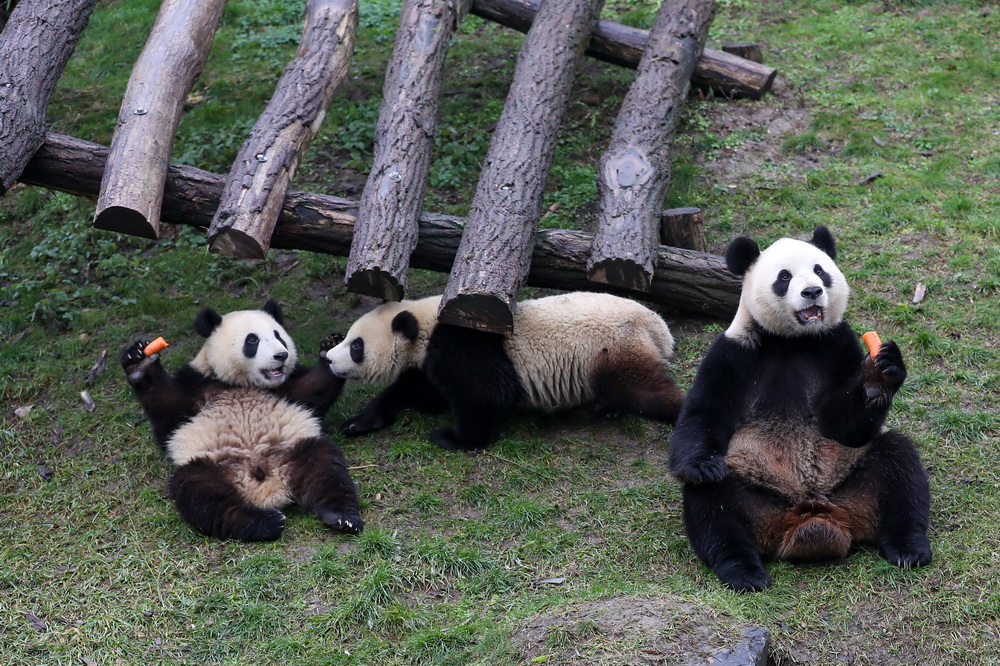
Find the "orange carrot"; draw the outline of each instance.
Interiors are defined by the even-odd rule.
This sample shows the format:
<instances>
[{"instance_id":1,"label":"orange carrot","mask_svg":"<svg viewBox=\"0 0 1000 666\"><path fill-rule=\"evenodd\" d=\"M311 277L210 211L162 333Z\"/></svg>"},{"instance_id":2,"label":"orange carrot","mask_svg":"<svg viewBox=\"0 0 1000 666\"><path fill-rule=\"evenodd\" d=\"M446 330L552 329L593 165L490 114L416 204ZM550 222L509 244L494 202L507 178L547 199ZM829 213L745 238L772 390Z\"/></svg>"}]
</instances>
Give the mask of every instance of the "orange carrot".
<instances>
[{"instance_id":1,"label":"orange carrot","mask_svg":"<svg viewBox=\"0 0 1000 666\"><path fill-rule=\"evenodd\" d=\"M882 344L879 334L874 331L870 331L863 334L862 338L868 348L870 356L874 360Z\"/></svg>"},{"instance_id":2,"label":"orange carrot","mask_svg":"<svg viewBox=\"0 0 1000 666\"><path fill-rule=\"evenodd\" d=\"M147 357L157 353L167 347L168 344L163 337L158 337L147 345L143 350L143 354Z\"/></svg>"}]
</instances>

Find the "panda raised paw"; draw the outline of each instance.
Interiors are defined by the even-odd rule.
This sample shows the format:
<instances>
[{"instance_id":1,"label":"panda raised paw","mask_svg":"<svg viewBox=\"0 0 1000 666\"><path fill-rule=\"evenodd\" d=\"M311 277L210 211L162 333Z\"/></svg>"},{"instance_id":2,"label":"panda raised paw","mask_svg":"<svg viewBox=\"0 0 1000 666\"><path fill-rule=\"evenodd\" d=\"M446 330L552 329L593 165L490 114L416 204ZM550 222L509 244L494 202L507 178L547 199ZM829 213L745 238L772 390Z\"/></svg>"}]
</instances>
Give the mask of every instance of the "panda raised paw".
<instances>
[{"instance_id":1,"label":"panda raised paw","mask_svg":"<svg viewBox=\"0 0 1000 666\"><path fill-rule=\"evenodd\" d=\"M120 362L122 366L126 371L146 358L144 351L145 347L149 345L149 341L139 340L125 349L120 356Z\"/></svg>"},{"instance_id":2,"label":"panda raised paw","mask_svg":"<svg viewBox=\"0 0 1000 666\"><path fill-rule=\"evenodd\" d=\"M329 365L331 361L327 356L327 351L335 347L342 342L345 338L344 334L334 333L321 340L319 357Z\"/></svg>"},{"instance_id":3,"label":"panda raised paw","mask_svg":"<svg viewBox=\"0 0 1000 666\"><path fill-rule=\"evenodd\" d=\"M904 383L907 375L901 352L895 342L887 341L882 344L874 360L875 365L879 370L887 389L895 391Z\"/></svg>"}]
</instances>

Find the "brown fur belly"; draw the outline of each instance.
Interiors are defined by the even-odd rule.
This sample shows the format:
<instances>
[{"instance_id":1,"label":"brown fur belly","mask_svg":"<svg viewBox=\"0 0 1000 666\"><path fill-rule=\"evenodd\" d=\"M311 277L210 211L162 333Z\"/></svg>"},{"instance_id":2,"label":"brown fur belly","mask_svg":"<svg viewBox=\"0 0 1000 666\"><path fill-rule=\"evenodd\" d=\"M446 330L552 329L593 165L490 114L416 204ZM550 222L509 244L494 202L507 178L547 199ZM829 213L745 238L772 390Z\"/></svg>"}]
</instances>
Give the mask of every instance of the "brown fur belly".
<instances>
[{"instance_id":1,"label":"brown fur belly","mask_svg":"<svg viewBox=\"0 0 1000 666\"><path fill-rule=\"evenodd\" d=\"M748 424L737 431L731 440L726 460L729 469L755 484L771 489L794 503L819 497L826 497L852 470L869 449L869 445L856 448L847 447L821 436L812 425L801 421L774 421Z\"/></svg>"},{"instance_id":2,"label":"brown fur belly","mask_svg":"<svg viewBox=\"0 0 1000 666\"><path fill-rule=\"evenodd\" d=\"M852 543L869 539L871 512L863 498L844 497L830 498L833 491L851 472L870 447L850 448L823 437L806 422L767 422L750 424L740 429L732 439L726 460L730 470L751 483L773 491L785 499L787 504L762 505L750 511L761 552L789 561L824 561L842 559L849 554Z\"/></svg>"},{"instance_id":3,"label":"brown fur belly","mask_svg":"<svg viewBox=\"0 0 1000 666\"><path fill-rule=\"evenodd\" d=\"M280 508L292 502L288 482L288 456L296 444L303 439L322 436L319 420L308 410L271 394L255 389L228 389L210 397L203 409L190 421L176 430L167 445L167 454L175 465L182 465L196 458L207 457L221 466L242 495L250 504L264 508Z\"/></svg>"}]
</instances>

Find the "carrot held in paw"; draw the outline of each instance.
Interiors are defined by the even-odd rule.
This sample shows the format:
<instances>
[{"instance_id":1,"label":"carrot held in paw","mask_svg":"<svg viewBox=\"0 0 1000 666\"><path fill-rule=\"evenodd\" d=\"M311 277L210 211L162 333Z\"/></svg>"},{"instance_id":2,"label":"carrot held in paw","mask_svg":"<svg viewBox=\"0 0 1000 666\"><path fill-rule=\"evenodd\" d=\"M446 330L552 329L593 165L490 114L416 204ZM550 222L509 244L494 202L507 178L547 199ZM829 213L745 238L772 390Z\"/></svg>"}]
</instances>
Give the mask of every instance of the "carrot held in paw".
<instances>
[{"instance_id":1,"label":"carrot held in paw","mask_svg":"<svg viewBox=\"0 0 1000 666\"><path fill-rule=\"evenodd\" d=\"M143 350L143 354L147 357L157 353L165 348L169 346L163 337L158 337L147 345Z\"/></svg>"},{"instance_id":2,"label":"carrot held in paw","mask_svg":"<svg viewBox=\"0 0 1000 666\"><path fill-rule=\"evenodd\" d=\"M879 334L874 331L868 331L861 336L867 346L869 351L870 357L874 360L882 344Z\"/></svg>"}]
</instances>

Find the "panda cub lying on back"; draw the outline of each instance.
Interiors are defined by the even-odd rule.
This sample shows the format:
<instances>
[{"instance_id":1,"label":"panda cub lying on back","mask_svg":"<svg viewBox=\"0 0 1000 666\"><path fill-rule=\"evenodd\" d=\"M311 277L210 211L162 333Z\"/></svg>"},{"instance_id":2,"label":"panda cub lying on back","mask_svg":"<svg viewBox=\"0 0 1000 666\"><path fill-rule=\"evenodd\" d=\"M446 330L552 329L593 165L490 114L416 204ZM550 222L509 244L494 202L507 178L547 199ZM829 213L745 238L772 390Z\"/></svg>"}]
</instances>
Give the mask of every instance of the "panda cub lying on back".
<instances>
[{"instance_id":1,"label":"panda cub lying on back","mask_svg":"<svg viewBox=\"0 0 1000 666\"><path fill-rule=\"evenodd\" d=\"M356 491L341 451L321 432L321 420L340 393L344 381L333 374L324 358L310 369L298 365L295 344L283 327L282 311L275 301L268 301L262 310L237 311L221 316L209 308L201 310L195 321L195 330L207 339L196 358L173 374L166 373L157 355L145 357L143 340L127 348L120 357L126 376L149 421L156 440L174 465L168 491L182 517L196 529L209 536L250 541L274 540L281 536L286 518L280 509L294 502L332 528L347 533L359 533L363 528ZM321 354L332 346L332 341L321 345Z\"/></svg>"},{"instance_id":2,"label":"panda cub lying on back","mask_svg":"<svg viewBox=\"0 0 1000 666\"><path fill-rule=\"evenodd\" d=\"M683 482L684 524L695 553L729 586L738 590L761 590L771 584L761 556L794 561L819 561L845 558L856 545L873 544L889 562L905 568L929 564L932 555L927 537L929 506L928 478L913 444L906 436L883 428L893 397L907 376L898 345L887 341L872 361L843 317L850 289L834 261L837 248L827 228L817 227L810 243L789 239L778 240L762 253L752 238L738 237L726 251L728 269L744 279L736 318L705 355L672 437L670 467Z\"/></svg>"},{"instance_id":3,"label":"panda cub lying on back","mask_svg":"<svg viewBox=\"0 0 1000 666\"><path fill-rule=\"evenodd\" d=\"M675 344L666 324L655 312L630 300L599 293L571 293L517 303L512 334L508 336L437 323L441 296L381 304L354 323L343 342L326 352L333 372L343 378L389 386L357 416L344 423L343 433L356 436L390 425L404 409L413 408L429 412L453 411L454 428L433 430L429 438L444 449L473 450L490 445L504 416L518 403L547 410L595 403L607 409L673 423L684 397L665 370Z\"/></svg>"}]
</instances>

